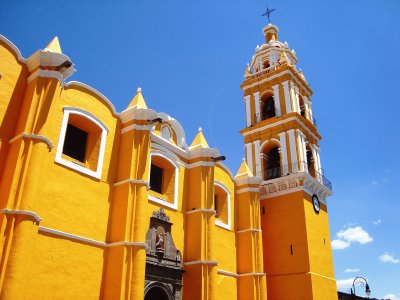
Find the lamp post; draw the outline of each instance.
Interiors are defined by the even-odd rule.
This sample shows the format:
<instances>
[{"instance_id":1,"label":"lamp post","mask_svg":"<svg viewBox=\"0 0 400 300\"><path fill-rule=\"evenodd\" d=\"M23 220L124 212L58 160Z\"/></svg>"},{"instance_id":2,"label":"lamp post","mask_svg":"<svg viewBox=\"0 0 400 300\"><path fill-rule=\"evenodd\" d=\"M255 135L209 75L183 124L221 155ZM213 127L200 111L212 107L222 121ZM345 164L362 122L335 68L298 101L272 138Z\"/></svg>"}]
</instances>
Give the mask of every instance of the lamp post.
<instances>
[{"instance_id":1,"label":"lamp post","mask_svg":"<svg viewBox=\"0 0 400 300\"><path fill-rule=\"evenodd\" d=\"M366 279L362 277L356 277L353 282L351 292L352 296L353 294L353 299L356 299L355 285L358 284L361 286L363 286L365 285L365 292L368 297L370 296L371 292L370 288L369 287L368 283ZM365 281L365 284L364 283Z\"/></svg>"}]
</instances>

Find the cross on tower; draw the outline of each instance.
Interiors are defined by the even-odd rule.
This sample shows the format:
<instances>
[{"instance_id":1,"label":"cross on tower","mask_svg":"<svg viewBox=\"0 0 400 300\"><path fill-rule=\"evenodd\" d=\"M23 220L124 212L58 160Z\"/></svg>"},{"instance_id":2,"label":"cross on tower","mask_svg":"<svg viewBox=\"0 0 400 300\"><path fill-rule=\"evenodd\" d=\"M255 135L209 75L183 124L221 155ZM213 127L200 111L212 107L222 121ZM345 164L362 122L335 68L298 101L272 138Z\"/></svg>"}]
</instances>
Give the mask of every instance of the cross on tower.
<instances>
[{"instance_id":1,"label":"cross on tower","mask_svg":"<svg viewBox=\"0 0 400 300\"><path fill-rule=\"evenodd\" d=\"M267 9L266 12L261 15L262 16L266 16L268 18L268 22L271 23L270 18L271 13L276 10L274 9L269 9L267 5Z\"/></svg>"}]
</instances>

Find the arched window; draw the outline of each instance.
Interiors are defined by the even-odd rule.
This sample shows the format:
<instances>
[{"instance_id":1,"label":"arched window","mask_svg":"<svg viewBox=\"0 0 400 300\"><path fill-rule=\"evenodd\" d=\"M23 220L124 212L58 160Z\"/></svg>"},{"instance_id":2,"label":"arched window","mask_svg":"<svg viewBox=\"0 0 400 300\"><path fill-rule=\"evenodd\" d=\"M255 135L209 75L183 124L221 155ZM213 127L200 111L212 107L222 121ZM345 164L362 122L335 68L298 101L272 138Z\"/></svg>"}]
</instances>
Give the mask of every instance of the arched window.
<instances>
[{"instance_id":1,"label":"arched window","mask_svg":"<svg viewBox=\"0 0 400 300\"><path fill-rule=\"evenodd\" d=\"M222 184L218 182L215 182L214 189L214 208L216 212L215 219L216 217L215 224L226 229L231 229L230 206L230 194L227 188Z\"/></svg>"},{"instance_id":2,"label":"arched window","mask_svg":"<svg viewBox=\"0 0 400 300\"><path fill-rule=\"evenodd\" d=\"M264 169L263 176L264 180L268 180L280 177L281 175L281 166L279 148L275 146L276 147L270 148L265 152L264 152L262 156L263 158L263 165Z\"/></svg>"},{"instance_id":3,"label":"arched window","mask_svg":"<svg viewBox=\"0 0 400 300\"><path fill-rule=\"evenodd\" d=\"M268 60L267 60L263 62L263 69L266 69L270 67L270 64Z\"/></svg>"},{"instance_id":4,"label":"arched window","mask_svg":"<svg viewBox=\"0 0 400 300\"><path fill-rule=\"evenodd\" d=\"M58 145L55 160L58 163L93 177L100 179L105 151L106 138L108 131L107 127L98 119L90 113L77 108L65 107Z\"/></svg>"},{"instance_id":5,"label":"arched window","mask_svg":"<svg viewBox=\"0 0 400 300\"><path fill-rule=\"evenodd\" d=\"M260 104L261 104L261 120L265 120L276 116L276 113L274 99L273 95L268 93L268 94L262 96Z\"/></svg>"},{"instance_id":6,"label":"arched window","mask_svg":"<svg viewBox=\"0 0 400 300\"><path fill-rule=\"evenodd\" d=\"M177 209L179 167L169 158L165 155L161 153L151 153L149 183L150 184L149 199L150 200L171 208Z\"/></svg>"},{"instance_id":7,"label":"arched window","mask_svg":"<svg viewBox=\"0 0 400 300\"><path fill-rule=\"evenodd\" d=\"M299 106L301 116L305 117L306 119L307 117L306 113L305 104L303 99L299 94L299 104L300 108Z\"/></svg>"},{"instance_id":8,"label":"arched window","mask_svg":"<svg viewBox=\"0 0 400 300\"><path fill-rule=\"evenodd\" d=\"M315 177L316 173L315 172L315 162L311 149L307 147L306 151L307 161L308 173L313 177Z\"/></svg>"}]
</instances>

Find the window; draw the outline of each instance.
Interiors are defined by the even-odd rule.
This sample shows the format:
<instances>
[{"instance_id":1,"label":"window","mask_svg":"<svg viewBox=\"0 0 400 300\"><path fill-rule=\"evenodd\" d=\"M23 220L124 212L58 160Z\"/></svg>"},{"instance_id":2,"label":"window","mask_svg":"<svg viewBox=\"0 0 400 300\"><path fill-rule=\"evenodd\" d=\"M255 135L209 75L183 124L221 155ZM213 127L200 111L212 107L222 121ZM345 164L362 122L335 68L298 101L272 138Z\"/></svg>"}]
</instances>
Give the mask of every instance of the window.
<instances>
[{"instance_id":1,"label":"window","mask_svg":"<svg viewBox=\"0 0 400 300\"><path fill-rule=\"evenodd\" d=\"M177 209L179 167L173 160L168 157L163 153L159 152L152 152L151 155L151 160L149 176L150 189L149 194L149 200L163 205L170 208Z\"/></svg>"},{"instance_id":2,"label":"window","mask_svg":"<svg viewBox=\"0 0 400 300\"><path fill-rule=\"evenodd\" d=\"M261 120L265 120L276 116L275 104L273 96L269 94L262 96L260 104L261 106Z\"/></svg>"},{"instance_id":3,"label":"window","mask_svg":"<svg viewBox=\"0 0 400 300\"><path fill-rule=\"evenodd\" d=\"M100 179L101 175L105 149L106 138L108 130L103 123L90 113L76 108L64 107L64 113L55 161L60 164L83 173L90 176Z\"/></svg>"},{"instance_id":4,"label":"window","mask_svg":"<svg viewBox=\"0 0 400 300\"><path fill-rule=\"evenodd\" d=\"M222 227L226 229L231 229L230 203L230 194L228 190L222 183L216 182L214 188L215 189L214 196L214 210L216 211L215 218L216 218L215 223L218 226Z\"/></svg>"},{"instance_id":5,"label":"window","mask_svg":"<svg viewBox=\"0 0 400 300\"><path fill-rule=\"evenodd\" d=\"M268 180L280 177L281 175L281 168L280 159L279 148L277 147L273 147L273 148L263 153L262 158L263 156L264 174L264 180Z\"/></svg>"},{"instance_id":6,"label":"window","mask_svg":"<svg viewBox=\"0 0 400 300\"><path fill-rule=\"evenodd\" d=\"M162 194L163 173L163 169L153 164L151 164L150 177L150 188L151 190L156 192Z\"/></svg>"}]
</instances>

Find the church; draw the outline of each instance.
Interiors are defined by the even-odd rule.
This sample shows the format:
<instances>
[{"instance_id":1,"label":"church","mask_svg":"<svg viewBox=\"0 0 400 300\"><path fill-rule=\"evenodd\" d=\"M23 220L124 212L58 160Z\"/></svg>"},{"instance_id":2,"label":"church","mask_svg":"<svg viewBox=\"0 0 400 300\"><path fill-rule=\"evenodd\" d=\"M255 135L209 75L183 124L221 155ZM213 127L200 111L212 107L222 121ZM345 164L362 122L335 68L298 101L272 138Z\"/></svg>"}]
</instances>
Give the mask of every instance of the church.
<instances>
[{"instance_id":1,"label":"church","mask_svg":"<svg viewBox=\"0 0 400 300\"><path fill-rule=\"evenodd\" d=\"M110 100L91 86L67 79L76 71L70 58L63 52L56 37L43 49L24 59L18 48L4 36L0 36L0 298L13 300L28 299L125 299L190 300L203 299L338 300L334 275L328 218L327 199L332 193L331 183L323 176L319 151L320 136L312 111L312 91L302 71L295 68L298 60L294 51L278 39L278 27L269 23L262 31L265 40L257 48L245 70L242 88L245 116L241 132L244 142L245 158L236 172L231 172L223 163L224 157L214 148L210 148L200 128L193 141L187 141L184 130L178 121L169 115L148 107L140 89L122 112L117 112Z\"/></svg>"}]
</instances>

